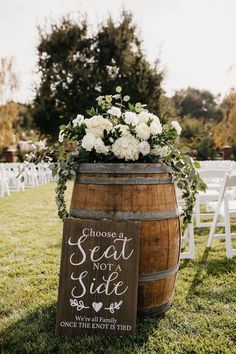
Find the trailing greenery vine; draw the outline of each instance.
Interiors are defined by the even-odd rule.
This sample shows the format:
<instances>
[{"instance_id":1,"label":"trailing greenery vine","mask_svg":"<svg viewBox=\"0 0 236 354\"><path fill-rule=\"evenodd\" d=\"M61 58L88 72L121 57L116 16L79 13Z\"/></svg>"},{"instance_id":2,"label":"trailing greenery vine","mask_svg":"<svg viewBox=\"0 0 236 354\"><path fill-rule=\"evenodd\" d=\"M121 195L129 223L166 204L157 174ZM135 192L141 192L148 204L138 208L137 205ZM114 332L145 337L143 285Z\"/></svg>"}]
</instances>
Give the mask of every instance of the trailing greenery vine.
<instances>
[{"instance_id":1,"label":"trailing greenery vine","mask_svg":"<svg viewBox=\"0 0 236 354\"><path fill-rule=\"evenodd\" d=\"M59 216L63 221L68 215L64 196L66 189L66 182L74 178L78 172L78 168L81 163L150 163L163 164L171 168L173 179L182 196L183 204L182 216L184 228L190 222L197 194L199 189L204 189L205 186L196 169L199 165L190 157L188 148L178 148L176 143L181 133L181 128L177 120L163 125L158 117L147 110L145 105L140 103L130 104L130 96L121 94L122 88L117 86L115 95L100 96L97 100L97 107L87 111L89 119L79 114L67 125L60 126L59 143L56 149L57 163L52 164L53 175L57 176L56 200ZM37 163L48 158L56 150L45 148L40 151L36 149L30 156L29 160Z\"/></svg>"}]
</instances>

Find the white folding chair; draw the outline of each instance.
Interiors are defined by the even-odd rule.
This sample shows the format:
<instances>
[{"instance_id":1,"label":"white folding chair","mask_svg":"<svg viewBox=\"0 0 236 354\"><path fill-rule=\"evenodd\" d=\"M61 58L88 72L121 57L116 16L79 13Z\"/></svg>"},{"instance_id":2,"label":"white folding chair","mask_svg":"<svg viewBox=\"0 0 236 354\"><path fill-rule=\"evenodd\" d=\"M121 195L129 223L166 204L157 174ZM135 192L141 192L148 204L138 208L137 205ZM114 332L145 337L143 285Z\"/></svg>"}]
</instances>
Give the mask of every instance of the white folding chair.
<instances>
[{"instance_id":1,"label":"white folding chair","mask_svg":"<svg viewBox=\"0 0 236 354\"><path fill-rule=\"evenodd\" d=\"M194 260L195 258L195 250L194 231L193 222L191 222L183 232L182 234L181 241L181 246L180 259L189 259Z\"/></svg>"},{"instance_id":2,"label":"white folding chair","mask_svg":"<svg viewBox=\"0 0 236 354\"><path fill-rule=\"evenodd\" d=\"M5 172L6 177L8 182L9 190L12 192L18 192L25 189L24 184L17 176L19 175L20 168L20 164L18 163L3 163L2 165Z\"/></svg>"},{"instance_id":3,"label":"white folding chair","mask_svg":"<svg viewBox=\"0 0 236 354\"><path fill-rule=\"evenodd\" d=\"M0 197L4 197L5 194L10 195L10 191L8 183L8 181L5 170L3 167L3 163L1 163L0 166Z\"/></svg>"},{"instance_id":4,"label":"white folding chair","mask_svg":"<svg viewBox=\"0 0 236 354\"><path fill-rule=\"evenodd\" d=\"M195 214L196 222L196 226L200 228L205 227L211 227L212 221L214 215L213 211L209 207L210 202L217 202L219 198L222 187L222 183L227 173L227 170L219 169L199 169L198 172L200 176L206 184L207 188L206 192L200 191L197 196L194 210ZM207 218L207 221L203 220Z\"/></svg>"},{"instance_id":5,"label":"white folding chair","mask_svg":"<svg viewBox=\"0 0 236 354\"><path fill-rule=\"evenodd\" d=\"M26 188L33 188L39 186L38 177L38 173L34 164L32 163L25 163L23 167L24 171L23 172L25 187Z\"/></svg>"},{"instance_id":6,"label":"white folding chair","mask_svg":"<svg viewBox=\"0 0 236 354\"><path fill-rule=\"evenodd\" d=\"M213 239L225 239L226 243L226 257L230 259L231 258L236 255L236 248L232 248L232 238L236 236L236 233L231 233L231 226L230 221L231 217L236 217L236 198L230 199L231 195L228 192L229 189L236 187L236 175L226 174L225 178L222 185L222 189L220 193L219 199L217 203L210 203L210 207L215 211L213 222L210 231L207 242L207 247L211 247ZM216 234L215 231L217 226L220 226L218 221L219 217L223 217L223 224L225 228L225 234Z\"/></svg>"},{"instance_id":7,"label":"white folding chair","mask_svg":"<svg viewBox=\"0 0 236 354\"><path fill-rule=\"evenodd\" d=\"M47 170L46 165L45 167L43 163L40 163L35 166L37 174L38 181L39 185L48 183Z\"/></svg>"},{"instance_id":8,"label":"white folding chair","mask_svg":"<svg viewBox=\"0 0 236 354\"><path fill-rule=\"evenodd\" d=\"M235 163L234 161L230 160L208 160L204 161L199 161L201 168L202 169L213 170L217 169L221 169L229 171L234 167Z\"/></svg>"}]
</instances>

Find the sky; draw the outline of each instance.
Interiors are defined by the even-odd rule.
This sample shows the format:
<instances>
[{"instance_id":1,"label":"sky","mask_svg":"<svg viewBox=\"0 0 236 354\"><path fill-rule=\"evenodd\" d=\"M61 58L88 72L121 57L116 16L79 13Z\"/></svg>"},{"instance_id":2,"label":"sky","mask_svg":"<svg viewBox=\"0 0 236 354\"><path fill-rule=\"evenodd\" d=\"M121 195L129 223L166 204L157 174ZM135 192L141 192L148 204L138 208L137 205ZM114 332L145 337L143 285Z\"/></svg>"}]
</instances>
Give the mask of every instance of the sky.
<instances>
[{"instance_id":1,"label":"sky","mask_svg":"<svg viewBox=\"0 0 236 354\"><path fill-rule=\"evenodd\" d=\"M143 49L151 63L158 57L161 61L161 66L165 73L163 87L168 95L172 95L175 91L189 86L209 90L214 94L223 96L228 93L231 88L236 88L236 47L235 43L236 25L236 0L0 0L0 57L14 57L15 68L20 78L20 89L15 98L22 102L30 102L34 96L34 87L40 79L37 73L37 54L36 47L39 40L36 26L45 24L45 20L50 23L69 13L76 17L79 12L87 13L91 30L96 31L97 24L105 20L109 14L118 21L123 7L133 13L134 21L138 28L139 34L143 41Z\"/></svg>"}]
</instances>

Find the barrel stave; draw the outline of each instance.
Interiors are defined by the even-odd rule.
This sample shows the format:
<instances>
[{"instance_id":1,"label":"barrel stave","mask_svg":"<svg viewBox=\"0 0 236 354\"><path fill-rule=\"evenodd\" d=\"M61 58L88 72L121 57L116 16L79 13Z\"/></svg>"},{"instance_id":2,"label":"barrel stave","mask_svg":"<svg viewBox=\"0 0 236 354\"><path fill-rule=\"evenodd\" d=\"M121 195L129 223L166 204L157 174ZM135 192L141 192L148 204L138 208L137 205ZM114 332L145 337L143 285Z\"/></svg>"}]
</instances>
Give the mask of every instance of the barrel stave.
<instances>
[{"instance_id":1,"label":"barrel stave","mask_svg":"<svg viewBox=\"0 0 236 354\"><path fill-rule=\"evenodd\" d=\"M118 220L137 220L141 222L140 241L139 274L138 297L138 315L158 314L166 310L170 305L174 289L176 274L178 267L180 248L180 228L175 189L169 168L154 164L81 164L75 180L71 202L70 215L75 217L86 218L104 218Z\"/></svg>"}]
</instances>

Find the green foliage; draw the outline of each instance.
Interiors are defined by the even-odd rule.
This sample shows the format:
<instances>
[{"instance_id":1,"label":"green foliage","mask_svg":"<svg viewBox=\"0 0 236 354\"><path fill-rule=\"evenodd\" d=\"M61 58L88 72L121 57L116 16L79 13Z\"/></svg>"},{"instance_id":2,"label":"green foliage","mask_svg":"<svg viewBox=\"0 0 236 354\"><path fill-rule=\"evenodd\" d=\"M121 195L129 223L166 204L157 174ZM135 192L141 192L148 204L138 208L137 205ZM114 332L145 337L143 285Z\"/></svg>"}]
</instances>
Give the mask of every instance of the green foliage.
<instances>
[{"instance_id":1,"label":"green foliage","mask_svg":"<svg viewBox=\"0 0 236 354\"><path fill-rule=\"evenodd\" d=\"M191 118L188 116L183 118L181 126L182 128L182 137L186 139L188 142L192 142L196 139L200 139L198 138L203 134L204 130L204 125L202 121L196 118Z\"/></svg>"},{"instance_id":2,"label":"green foliage","mask_svg":"<svg viewBox=\"0 0 236 354\"><path fill-rule=\"evenodd\" d=\"M63 18L59 24L53 24L51 27L51 32L47 34L46 30L40 29L40 43L38 46L38 70L41 75L41 82L36 92L36 96L33 105L33 114L34 120L41 133L48 135L55 138L58 134L58 127L62 124L66 124L80 111L84 111L88 106L88 102L95 97L95 92L92 92L91 87L96 87L96 81L93 74L92 53L93 39L88 36L87 31L87 23L85 19L81 19L78 24L68 18Z\"/></svg>"},{"instance_id":3,"label":"green foliage","mask_svg":"<svg viewBox=\"0 0 236 354\"><path fill-rule=\"evenodd\" d=\"M221 106L224 108L224 117L222 121L215 127L214 132L214 138L215 144L217 148L221 148L225 145L233 145L235 141L236 131L236 91L232 90L224 99Z\"/></svg>"},{"instance_id":4,"label":"green foliage","mask_svg":"<svg viewBox=\"0 0 236 354\"><path fill-rule=\"evenodd\" d=\"M197 145L197 159L200 160L210 160L214 159L214 148L213 150L214 144L213 139L207 135L205 135L200 141Z\"/></svg>"},{"instance_id":5,"label":"green foliage","mask_svg":"<svg viewBox=\"0 0 236 354\"><path fill-rule=\"evenodd\" d=\"M97 138L94 131L90 132L88 123L92 121L80 115L74 120L66 125L62 124L60 127L60 133L59 140L62 144L62 151L65 147L63 141L73 145L72 152L69 152L65 149L60 153L58 161L58 176L56 192L56 200L59 217L64 220L68 215L64 196L66 189L66 182L74 177L78 172L79 163L96 163L103 162L121 163L134 161L138 163L152 163L163 164L171 167L173 177L177 185L182 192L182 196L185 201L185 205L183 209L183 228L185 228L191 221L196 195L200 186L200 178L196 170L192 159L188 155L189 149L178 149L176 146L176 139L181 132L181 128L176 120L169 124L161 125L159 118L151 113L139 102L132 104L128 102L130 98L129 96L122 96L122 86L117 86L115 95L107 95L99 97L96 108L91 108L90 113L99 115L91 118L93 123L102 125L103 132L99 132L99 141L103 146L102 150L96 150L96 144ZM140 149L140 145L144 140L138 136L136 130L139 125L139 113L146 115L146 127L147 131L153 124L160 128L152 134L150 130L145 142L148 148L147 153L143 153ZM135 142L135 150L128 154L124 154L124 147L118 151L113 149L116 143L121 143L119 139L125 139L127 144ZM45 149L42 151L43 157L36 151L29 156L29 161L37 163L45 158ZM120 128L113 129L117 124L121 124L127 129L128 135L120 138L121 133ZM130 113L137 120L137 124L126 123L126 114ZM95 144L90 142L88 146L83 144L87 138L91 139L95 139ZM111 109L115 110L116 114L108 113ZM109 127L108 131L104 127ZM120 113L116 116L118 110Z\"/></svg>"},{"instance_id":6,"label":"green foliage","mask_svg":"<svg viewBox=\"0 0 236 354\"><path fill-rule=\"evenodd\" d=\"M206 90L200 90L193 88L189 87L189 88L177 91L173 97L173 100L178 111L181 117L187 116L204 119L204 122L211 120L214 122L220 122L223 118L223 112L221 108L217 103L215 98L211 92Z\"/></svg>"},{"instance_id":7,"label":"green foliage","mask_svg":"<svg viewBox=\"0 0 236 354\"><path fill-rule=\"evenodd\" d=\"M19 133L23 130L24 130L24 132L31 130L35 128L32 116L31 107L31 105L30 104L26 104L18 103L19 110L18 113L18 117L17 122L13 124L13 126L16 132Z\"/></svg>"},{"instance_id":8,"label":"green foliage","mask_svg":"<svg viewBox=\"0 0 236 354\"><path fill-rule=\"evenodd\" d=\"M68 354L154 354L158 353L163 354L235 354L235 328L236 296L235 288L236 278L235 274L236 258L228 261L225 256L225 241L215 240L210 251L206 250L206 238L209 230L195 229L196 235L196 261L180 260L180 269L177 275L173 304L165 315L140 318L138 322L136 336L120 337L114 337L106 335L95 336L61 337L55 335L55 323L58 288L58 275L60 259L62 224L57 218L55 206L53 200L55 184L48 184L37 188L14 194L1 200L0 211L1 215L0 246L1 277L0 292L1 303L0 330L0 353L5 354L34 354L38 353L47 354L51 353ZM72 183L69 183L66 198L68 203L72 192ZM232 232L236 231L234 223Z\"/></svg>"},{"instance_id":9,"label":"green foliage","mask_svg":"<svg viewBox=\"0 0 236 354\"><path fill-rule=\"evenodd\" d=\"M174 101L172 97L169 97L164 94L163 93L160 97L160 116L163 123L166 123L172 120L176 120L176 119L179 115L178 111L176 108Z\"/></svg>"},{"instance_id":10,"label":"green foliage","mask_svg":"<svg viewBox=\"0 0 236 354\"><path fill-rule=\"evenodd\" d=\"M64 124L75 118L78 113L84 114L94 100L103 92L111 92L116 85L122 86L124 93L129 93L135 101L145 102L154 113L159 114L160 109L159 100L162 92L161 85L163 74L159 68L159 61L152 65L148 62L142 49L141 42L137 34L136 27L133 23L132 16L124 11L118 24L110 16L104 24L100 25L95 35L88 34L88 25L86 19L81 19L77 22L69 18L63 18L59 24L53 24L49 33L44 29L40 28L40 42L38 46L38 70L41 75L41 81L37 89L34 103L33 114L36 125L43 134L57 138L59 125Z\"/></svg>"},{"instance_id":11,"label":"green foliage","mask_svg":"<svg viewBox=\"0 0 236 354\"><path fill-rule=\"evenodd\" d=\"M233 158L236 162L236 140L232 146L232 152Z\"/></svg>"}]
</instances>

